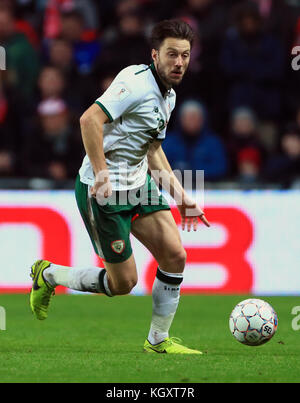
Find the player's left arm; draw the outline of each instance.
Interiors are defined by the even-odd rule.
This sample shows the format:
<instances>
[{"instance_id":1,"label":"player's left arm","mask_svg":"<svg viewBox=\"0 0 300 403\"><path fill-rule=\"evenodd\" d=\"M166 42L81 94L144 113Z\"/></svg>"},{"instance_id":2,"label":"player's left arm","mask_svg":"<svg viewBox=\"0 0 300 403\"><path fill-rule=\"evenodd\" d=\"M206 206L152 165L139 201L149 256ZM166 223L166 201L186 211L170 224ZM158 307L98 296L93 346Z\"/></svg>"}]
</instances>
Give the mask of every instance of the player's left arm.
<instances>
[{"instance_id":1,"label":"player's left arm","mask_svg":"<svg viewBox=\"0 0 300 403\"><path fill-rule=\"evenodd\" d=\"M161 184L162 188L170 194L174 199L180 212L182 219L182 229L184 229L186 224L189 232L193 224L193 230L197 230L198 218L209 228L210 225L205 216L204 213L194 200L189 197L174 173L170 165L161 145L161 141L154 141L150 146L147 156L148 158L148 164L153 178L157 184Z\"/></svg>"}]
</instances>

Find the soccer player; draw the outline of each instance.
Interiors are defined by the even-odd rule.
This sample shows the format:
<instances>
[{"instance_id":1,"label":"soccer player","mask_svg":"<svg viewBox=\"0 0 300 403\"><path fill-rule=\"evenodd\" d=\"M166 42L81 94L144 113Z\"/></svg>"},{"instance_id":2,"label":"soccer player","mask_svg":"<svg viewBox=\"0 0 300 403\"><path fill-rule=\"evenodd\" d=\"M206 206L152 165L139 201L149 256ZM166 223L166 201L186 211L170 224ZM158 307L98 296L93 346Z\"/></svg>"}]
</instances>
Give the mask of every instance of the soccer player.
<instances>
[{"instance_id":1,"label":"soccer player","mask_svg":"<svg viewBox=\"0 0 300 403\"><path fill-rule=\"evenodd\" d=\"M206 226L210 225L200 207L189 197L172 171L162 148L162 142L166 135L166 127L175 104L175 93L173 87L181 82L189 63L194 34L190 26L181 20L165 20L155 25L151 34L152 56L153 62L149 65L131 65L120 72L109 87L82 116L80 120L83 142L86 153L76 181L75 193L78 206L96 253L103 259L105 267L69 268L40 259L32 265L31 272L33 283L30 299L31 308L36 317L41 320L46 319L50 298L58 284L72 289L105 294L110 297L129 293L137 282L137 270L130 242L130 232L150 251L158 263L157 271L152 291L153 305L152 318L149 333L144 345L144 352L159 353L200 354L202 352L184 347L177 338L169 337L169 330L178 306L186 256L178 229L166 200L160 192L156 184L160 179L163 188L169 192L176 202L182 218L182 229L196 230L199 218ZM192 209L192 215L186 214Z\"/></svg>"}]
</instances>

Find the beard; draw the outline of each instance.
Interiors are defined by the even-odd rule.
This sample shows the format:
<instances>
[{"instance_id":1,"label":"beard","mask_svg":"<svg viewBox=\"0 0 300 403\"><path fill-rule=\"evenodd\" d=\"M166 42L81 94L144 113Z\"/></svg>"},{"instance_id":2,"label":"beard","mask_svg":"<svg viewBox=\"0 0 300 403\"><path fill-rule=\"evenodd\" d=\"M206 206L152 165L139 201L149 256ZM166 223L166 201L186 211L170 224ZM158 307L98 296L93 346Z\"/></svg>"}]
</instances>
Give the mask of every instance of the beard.
<instances>
[{"instance_id":1,"label":"beard","mask_svg":"<svg viewBox=\"0 0 300 403\"><path fill-rule=\"evenodd\" d=\"M185 72L183 72L182 76L178 79L173 79L167 76L167 75L164 70L159 61L157 63L157 72L159 76L162 81L167 87L171 87L175 85L175 86L180 84L183 78Z\"/></svg>"}]
</instances>

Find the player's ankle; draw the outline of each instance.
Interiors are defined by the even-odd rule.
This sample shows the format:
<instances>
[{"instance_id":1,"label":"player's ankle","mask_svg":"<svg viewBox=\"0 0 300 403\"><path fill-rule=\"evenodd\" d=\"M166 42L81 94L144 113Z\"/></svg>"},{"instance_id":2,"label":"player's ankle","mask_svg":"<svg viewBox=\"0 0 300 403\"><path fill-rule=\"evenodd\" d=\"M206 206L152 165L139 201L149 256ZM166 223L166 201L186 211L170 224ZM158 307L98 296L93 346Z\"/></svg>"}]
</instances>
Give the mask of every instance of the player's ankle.
<instances>
[{"instance_id":1,"label":"player's ankle","mask_svg":"<svg viewBox=\"0 0 300 403\"><path fill-rule=\"evenodd\" d=\"M43 277L45 281L53 287L56 287L57 285L51 272L50 268L51 267L47 268L43 271Z\"/></svg>"},{"instance_id":2,"label":"player's ankle","mask_svg":"<svg viewBox=\"0 0 300 403\"><path fill-rule=\"evenodd\" d=\"M161 332L153 331L151 328L148 335L148 341L153 345L159 344L160 343L166 339L168 336L169 338L168 332Z\"/></svg>"}]
</instances>

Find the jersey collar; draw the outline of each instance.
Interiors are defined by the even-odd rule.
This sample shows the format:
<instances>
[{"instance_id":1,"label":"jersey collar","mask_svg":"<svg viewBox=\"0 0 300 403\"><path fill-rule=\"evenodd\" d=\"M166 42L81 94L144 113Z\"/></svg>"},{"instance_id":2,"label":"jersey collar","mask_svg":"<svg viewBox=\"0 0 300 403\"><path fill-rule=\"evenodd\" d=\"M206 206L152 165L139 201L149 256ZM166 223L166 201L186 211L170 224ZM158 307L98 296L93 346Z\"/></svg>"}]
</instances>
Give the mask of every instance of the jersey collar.
<instances>
[{"instance_id":1,"label":"jersey collar","mask_svg":"<svg viewBox=\"0 0 300 403\"><path fill-rule=\"evenodd\" d=\"M154 63L153 61L150 65L150 68L155 79L162 95L164 97L170 94L171 90L172 89L167 89L165 85L162 82L158 74L154 65Z\"/></svg>"}]
</instances>

